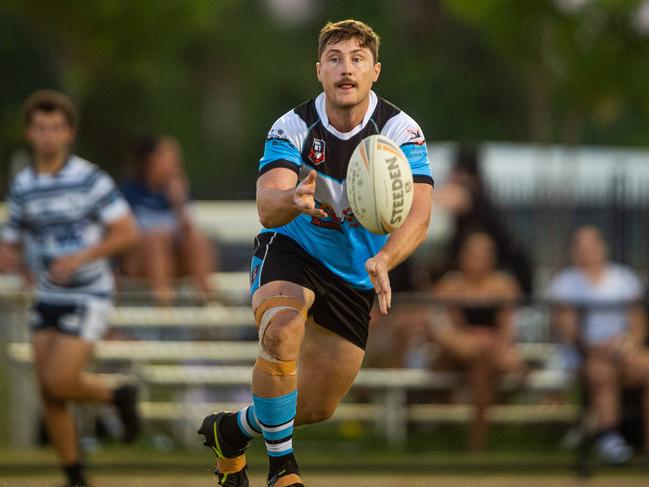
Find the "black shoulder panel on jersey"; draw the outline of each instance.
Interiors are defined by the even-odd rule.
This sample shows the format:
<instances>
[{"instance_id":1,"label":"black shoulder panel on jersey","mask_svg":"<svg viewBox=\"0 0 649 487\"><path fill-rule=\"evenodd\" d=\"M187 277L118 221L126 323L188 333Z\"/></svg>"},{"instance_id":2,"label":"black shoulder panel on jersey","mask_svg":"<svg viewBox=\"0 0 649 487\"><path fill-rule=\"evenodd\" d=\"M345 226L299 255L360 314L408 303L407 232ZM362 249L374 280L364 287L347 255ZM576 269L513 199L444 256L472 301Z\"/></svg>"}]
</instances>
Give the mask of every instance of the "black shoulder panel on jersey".
<instances>
[{"instance_id":1,"label":"black shoulder panel on jersey","mask_svg":"<svg viewBox=\"0 0 649 487\"><path fill-rule=\"evenodd\" d=\"M377 105L371 118L378 127L378 130L381 131L387 122L402 111L397 107L391 103L384 99L379 97L378 100Z\"/></svg>"},{"instance_id":2,"label":"black shoulder panel on jersey","mask_svg":"<svg viewBox=\"0 0 649 487\"><path fill-rule=\"evenodd\" d=\"M298 106L293 110L305 123L307 127L311 127L315 122L319 120L319 116L316 109L315 104L315 99L312 99L305 102Z\"/></svg>"}]
</instances>

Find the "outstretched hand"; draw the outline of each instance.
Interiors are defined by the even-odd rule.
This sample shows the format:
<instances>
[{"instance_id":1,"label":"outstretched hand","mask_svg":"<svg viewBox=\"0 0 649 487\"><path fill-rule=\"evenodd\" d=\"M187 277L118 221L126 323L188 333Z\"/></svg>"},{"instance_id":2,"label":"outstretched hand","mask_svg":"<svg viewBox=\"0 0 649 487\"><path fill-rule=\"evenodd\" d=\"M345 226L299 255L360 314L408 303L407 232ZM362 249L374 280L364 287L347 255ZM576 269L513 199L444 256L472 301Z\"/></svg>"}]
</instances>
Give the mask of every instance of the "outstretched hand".
<instances>
[{"instance_id":1,"label":"outstretched hand","mask_svg":"<svg viewBox=\"0 0 649 487\"><path fill-rule=\"evenodd\" d=\"M388 273L388 263L387 259L384 255L379 253L375 256L367 260L365 266L376 293L378 295L379 307L382 314L387 314L391 306L391 291Z\"/></svg>"},{"instance_id":2,"label":"outstretched hand","mask_svg":"<svg viewBox=\"0 0 649 487\"><path fill-rule=\"evenodd\" d=\"M294 194L294 202L297 208L302 212L314 217L321 218L327 217L327 213L320 208L316 208L315 200L314 198L316 187L317 174L315 170L312 170L305 179L302 180L296 188Z\"/></svg>"}]
</instances>

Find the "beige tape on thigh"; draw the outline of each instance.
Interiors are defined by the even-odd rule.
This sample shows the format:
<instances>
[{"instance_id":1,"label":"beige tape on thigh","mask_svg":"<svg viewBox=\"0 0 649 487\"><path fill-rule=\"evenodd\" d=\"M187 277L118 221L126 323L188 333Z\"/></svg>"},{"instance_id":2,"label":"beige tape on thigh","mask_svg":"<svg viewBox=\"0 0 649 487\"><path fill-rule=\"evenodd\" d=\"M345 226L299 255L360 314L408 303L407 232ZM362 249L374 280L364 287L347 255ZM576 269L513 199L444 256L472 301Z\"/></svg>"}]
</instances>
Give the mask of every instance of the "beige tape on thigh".
<instances>
[{"instance_id":1,"label":"beige tape on thigh","mask_svg":"<svg viewBox=\"0 0 649 487\"><path fill-rule=\"evenodd\" d=\"M300 313L306 322L307 316L307 309L303 302L295 298L289 296L277 295L266 299L261 302L254 311L256 324L259 329L260 326L265 313L273 308L286 309L290 309Z\"/></svg>"},{"instance_id":2,"label":"beige tape on thigh","mask_svg":"<svg viewBox=\"0 0 649 487\"><path fill-rule=\"evenodd\" d=\"M286 313L298 313L305 321L307 317L307 309L301 301L293 297L280 295L271 297L264 300L255 310L255 318L258 328L260 349L259 356L256 363L256 367L263 371L272 375L284 376L295 374L297 364L295 360L291 361L285 361L274 356L266 350L263 344L263 340L266 331L271 322L281 314Z\"/></svg>"}]
</instances>

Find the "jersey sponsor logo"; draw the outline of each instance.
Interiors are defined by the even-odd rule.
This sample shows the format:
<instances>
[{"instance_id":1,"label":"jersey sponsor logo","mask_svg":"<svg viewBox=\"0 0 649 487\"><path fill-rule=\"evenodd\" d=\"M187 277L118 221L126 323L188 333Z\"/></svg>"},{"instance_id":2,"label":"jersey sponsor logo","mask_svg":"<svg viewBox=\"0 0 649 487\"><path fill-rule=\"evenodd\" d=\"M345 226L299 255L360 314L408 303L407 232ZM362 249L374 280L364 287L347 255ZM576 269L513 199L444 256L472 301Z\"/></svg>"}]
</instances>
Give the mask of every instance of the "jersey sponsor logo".
<instances>
[{"instance_id":1,"label":"jersey sponsor logo","mask_svg":"<svg viewBox=\"0 0 649 487\"><path fill-rule=\"evenodd\" d=\"M352 208L347 208L343 210L341 216L338 216L335 210L331 207L327 205L322 205L321 208L329 215L325 218L311 217L311 224L319 227L338 231L339 232L343 233L343 224L347 223L349 227L354 228L358 227L360 224L353 213Z\"/></svg>"},{"instance_id":2,"label":"jersey sponsor logo","mask_svg":"<svg viewBox=\"0 0 649 487\"><path fill-rule=\"evenodd\" d=\"M317 165L321 164L321 163L325 162L325 147L326 145L324 140L320 139L314 138L312 144L308 157L310 161Z\"/></svg>"},{"instance_id":3,"label":"jersey sponsor logo","mask_svg":"<svg viewBox=\"0 0 649 487\"><path fill-rule=\"evenodd\" d=\"M425 140L419 128L407 128L406 131L408 135L408 139L407 139L406 143L420 145L424 144Z\"/></svg>"},{"instance_id":4,"label":"jersey sponsor logo","mask_svg":"<svg viewBox=\"0 0 649 487\"><path fill-rule=\"evenodd\" d=\"M273 128L268 132L267 136L267 139L279 139L288 140L286 134L284 130L280 128Z\"/></svg>"},{"instance_id":5,"label":"jersey sponsor logo","mask_svg":"<svg viewBox=\"0 0 649 487\"><path fill-rule=\"evenodd\" d=\"M253 283L254 283L257 278L259 271L259 265L255 265L252 269L251 271L250 278L250 282Z\"/></svg>"}]
</instances>

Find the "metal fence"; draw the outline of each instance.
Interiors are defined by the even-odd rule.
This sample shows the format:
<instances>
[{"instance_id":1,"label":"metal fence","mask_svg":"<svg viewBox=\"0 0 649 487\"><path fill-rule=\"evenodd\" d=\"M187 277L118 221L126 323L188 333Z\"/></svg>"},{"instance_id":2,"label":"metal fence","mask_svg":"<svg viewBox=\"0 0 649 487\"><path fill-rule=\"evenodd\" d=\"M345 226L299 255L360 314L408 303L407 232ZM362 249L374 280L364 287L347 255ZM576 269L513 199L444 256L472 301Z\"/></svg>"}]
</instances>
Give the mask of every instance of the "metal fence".
<instances>
[{"instance_id":1,"label":"metal fence","mask_svg":"<svg viewBox=\"0 0 649 487\"><path fill-rule=\"evenodd\" d=\"M106 375L107 380L137 382L140 387L140 406L149 436L163 434L173 441L185 445L195 445L195 428L202 416L215 409L240 407L250 401L249 384L252 366L257 354L253 317L248 305L240 304L214 304L203 307L158 308L146 305L119 304L111 317L112 332L110 338L98 343L92 368ZM337 421L360 420L374 422L390 444L398 445L404 443L410 423L468 422L472 414L469 405L413 399L413 393L427 393L465 387L462 374L431 370L429 361L405 360L411 367L397 367L373 362L371 355L387 344L386 353L396 344L390 330L398 329L400 320L413 320L413 314L435 326L435 321L443 319L446 302L434 301L426 295L395 295L394 306L387 319L378 321L373 325L366 363L350 393L333 419ZM498 387L509 394L510 401L493 406L490 416L492 421L504 423L573 423L577 418L580 410L571 393L574 377L560 366L562 348L552 343L550 302L528 301L516 303L517 346L532 370L524 388L517 388L506 376ZM39 402L33 376L27 326L29 296L17 293L3 296L0 303L4 323L0 356L7 379L3 395L7 400L9 414L3 416L10 446L33 446L37 433ZM98 417L106 418L106 424L114 424L110 411L98 406L85 406L78 409L82 434L91 442L94 432L94 425Z\"/></svg>"}]
</instances>

